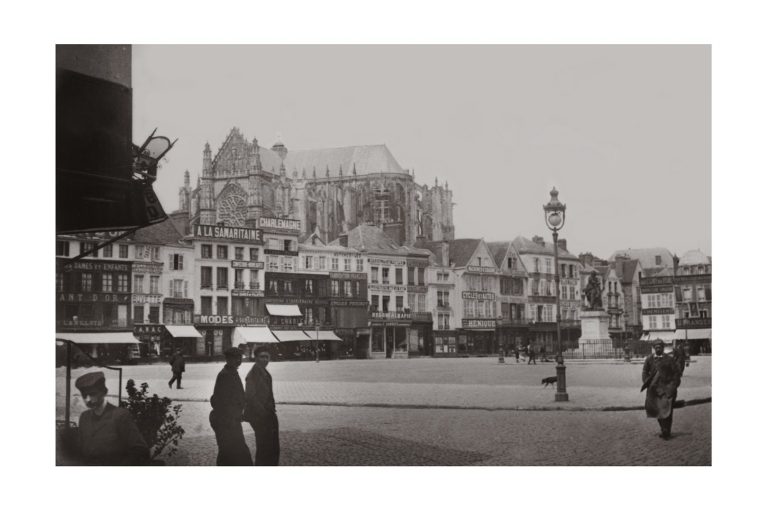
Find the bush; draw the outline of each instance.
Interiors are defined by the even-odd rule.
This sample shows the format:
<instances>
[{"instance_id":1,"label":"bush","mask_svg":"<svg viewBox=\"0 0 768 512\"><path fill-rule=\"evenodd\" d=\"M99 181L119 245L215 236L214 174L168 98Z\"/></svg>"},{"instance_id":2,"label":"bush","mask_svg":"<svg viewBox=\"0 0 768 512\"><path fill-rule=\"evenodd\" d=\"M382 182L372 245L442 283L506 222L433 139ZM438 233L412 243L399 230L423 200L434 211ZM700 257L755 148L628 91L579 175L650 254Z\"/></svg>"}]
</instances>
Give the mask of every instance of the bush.
<instances>
[{"instance_id":1,"label":"bush","mask_svg":"<svg viewBox=\"0 0 768 512\"><path fill-rule=\"evenodd\" d=\"M171 457L176 453L178 444L185 432L178 422L182 405L178 404L172 407L172 400L166 397L159 398L157 394L148 396L148 384L143 382L138 390L133 380L129 379L126 386L128 398L121 403L131 414L138 428L150 449L150 458L155 460L167 447L167 456Z\"/></svg>"}]
</instances>

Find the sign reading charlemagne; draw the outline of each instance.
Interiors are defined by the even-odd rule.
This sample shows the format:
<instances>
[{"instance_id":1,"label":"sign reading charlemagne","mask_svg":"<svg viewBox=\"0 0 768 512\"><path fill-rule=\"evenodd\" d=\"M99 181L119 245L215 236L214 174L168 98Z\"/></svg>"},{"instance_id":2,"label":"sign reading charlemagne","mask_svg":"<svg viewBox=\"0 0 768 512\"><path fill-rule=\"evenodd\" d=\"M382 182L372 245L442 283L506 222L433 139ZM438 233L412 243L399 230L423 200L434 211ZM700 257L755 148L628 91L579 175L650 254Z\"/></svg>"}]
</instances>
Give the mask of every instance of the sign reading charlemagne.
<instances>
[{"instance_id":1,"label":"sign reading charlemagne","mask_svg":"<svg viewBox=\"0 0 768 512\"><path fill-rule=\"evenodd\" d=\"M260 229L237 227L222 226L202 225L196 225L194 228L194 234L195 238L201 238L227 240L237 241L262 242L262 232Z\"/></svg>"}]
</instances>

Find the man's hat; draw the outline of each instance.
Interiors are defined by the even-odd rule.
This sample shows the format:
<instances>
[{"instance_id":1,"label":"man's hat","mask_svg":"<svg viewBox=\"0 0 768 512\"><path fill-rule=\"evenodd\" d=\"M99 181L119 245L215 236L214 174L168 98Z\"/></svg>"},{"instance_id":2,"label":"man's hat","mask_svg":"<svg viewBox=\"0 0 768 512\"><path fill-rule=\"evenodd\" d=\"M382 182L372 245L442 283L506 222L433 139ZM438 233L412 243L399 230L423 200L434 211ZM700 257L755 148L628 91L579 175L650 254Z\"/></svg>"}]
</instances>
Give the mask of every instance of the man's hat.
<instances>
[{"instance_id":1,"label":"man's hat","mask_svg":"<svg viewBox=\"0 0 768 512\"><path fill-rule=\"evenodd\" d=\"M103 372L99 371L97 372L93 372L87 373L81 376L75 381L75 385L83 396L85 395L97 392L102 392L106 393L107 389L105 385L105 376Z\"/></svg>"},{"instance_id":2,"label":"man's hat","mask_svg":"<svg viewBox=\"0 0 768 512\"><path fill-rule=\"evenodd\" d=\"M240 349L236 347L232 347L224 351L225 358L226 357L242 357L244 352Z\"/></svg>"},{"instance_id":3,"label":"man's hat","mask_svg":"<svg viewBox=\"0 0 768 512\"><path fill-rule=\"evenodd\" d=\"M662 348L664 347L664 343L662 340L658 339L655 341L654 341L653 345L654 349L656 346L662 346Z\"/></svg>"}]
</instances>

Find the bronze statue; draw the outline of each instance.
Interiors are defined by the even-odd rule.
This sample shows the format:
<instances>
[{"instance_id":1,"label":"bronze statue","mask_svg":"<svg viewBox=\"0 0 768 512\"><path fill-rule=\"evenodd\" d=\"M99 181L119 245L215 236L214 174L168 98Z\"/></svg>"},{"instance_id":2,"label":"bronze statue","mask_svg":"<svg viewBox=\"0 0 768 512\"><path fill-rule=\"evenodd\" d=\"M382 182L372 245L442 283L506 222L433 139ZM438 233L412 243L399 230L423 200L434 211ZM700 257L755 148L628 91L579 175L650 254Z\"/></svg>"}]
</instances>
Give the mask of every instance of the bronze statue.
<instances>
[{"instance_id":1,"label":"bronze statue","mask_svg":"<svg viewBox=\"0 0 768 512\"><path fill-rule=\"evenodd\" d=\"M587 286L584 288L583 293L587 300L589 305L589 309L593 310L598 309L602 309L602 293L603 289L597 276L596 270L592 272L588 280Z\"/></svg>"}]
</instances>

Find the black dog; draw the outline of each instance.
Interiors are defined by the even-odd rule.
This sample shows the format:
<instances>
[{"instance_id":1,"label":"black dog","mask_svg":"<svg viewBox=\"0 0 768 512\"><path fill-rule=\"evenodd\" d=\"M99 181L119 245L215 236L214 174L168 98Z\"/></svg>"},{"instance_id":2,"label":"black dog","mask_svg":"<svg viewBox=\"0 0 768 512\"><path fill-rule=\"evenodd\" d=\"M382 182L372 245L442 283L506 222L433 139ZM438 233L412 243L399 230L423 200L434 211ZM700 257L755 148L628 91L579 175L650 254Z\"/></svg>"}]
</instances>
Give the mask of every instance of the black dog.
<instances>
[{"instance_id":1,"label":"black dog","mask_svg":"<svg viewBox=\"0 0 768 512\"><path fill-rule=\"evenodd\" d=\"M557 376L553 376L551 377L547 377L542 379L542 383L546 388L547 386L548 385L552 385L554 388L554 384L558 381Z\"/></svg>"}]
</instances>

